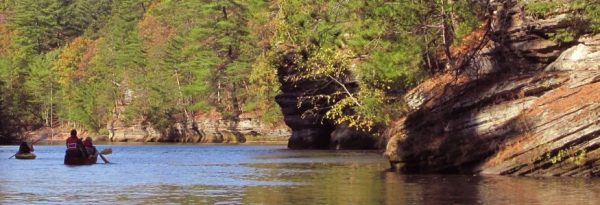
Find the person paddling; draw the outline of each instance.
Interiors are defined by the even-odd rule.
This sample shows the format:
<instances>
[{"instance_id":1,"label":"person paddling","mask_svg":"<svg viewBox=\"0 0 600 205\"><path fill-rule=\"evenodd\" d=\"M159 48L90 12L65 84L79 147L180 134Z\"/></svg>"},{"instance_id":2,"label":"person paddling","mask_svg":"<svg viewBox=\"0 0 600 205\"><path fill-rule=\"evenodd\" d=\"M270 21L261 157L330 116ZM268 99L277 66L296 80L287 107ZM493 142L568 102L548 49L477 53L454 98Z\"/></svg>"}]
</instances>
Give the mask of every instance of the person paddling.
<instances>
[{"instance_id":1,"label":"person paddling","mask_svg":"<svg viewBox=\"0 0 600 205\"><path fill-rule=\"evenodd\" d=\"M22 142L19 147L19 149L16 154L10 157L9 159L13 157L13 156L17 158L18 159L35 159L36 157L37 156L33 153L32 153L34 150L32 144L31 145L26 142Z\"/></svg>"},{"instance_id":2,"label":"person paddling","mask_svg":"<svg viewBox=\"0 0 600 205\"><path fill-rule=\"evenodd\" d=\"M20 145L19 149L17 153L18 154L28 154L34 151L34 149L32 145L30 145L26 142L22 142Z\"/></svg>"},{"instance_id":3,"label":"person paddling","mask_svg":"<svg viewBox=\"0 0 600 205\"><path fill-rule=\"evenodd\" d=\"M91 137L86 137L83 142L83 144L86 150L89 155L88 158L90 158L90 159L97 156L98 154L97 150L95 146L93 146L92 139Z\"/></svg>"},{"instance_id":4,"label":"person paddling","mask_svg":"<svg viewBox=\"0 0 600 205\"><path fill-rule=\"evenodd\" d=\"M87 151L84 147L82 141L77 136L77 132L74 128L70 133L70 137L66 139L66 148L67 146L66 154L67 156L78 157L86 157L88 156Z\"/></svg>"}]
</instances>

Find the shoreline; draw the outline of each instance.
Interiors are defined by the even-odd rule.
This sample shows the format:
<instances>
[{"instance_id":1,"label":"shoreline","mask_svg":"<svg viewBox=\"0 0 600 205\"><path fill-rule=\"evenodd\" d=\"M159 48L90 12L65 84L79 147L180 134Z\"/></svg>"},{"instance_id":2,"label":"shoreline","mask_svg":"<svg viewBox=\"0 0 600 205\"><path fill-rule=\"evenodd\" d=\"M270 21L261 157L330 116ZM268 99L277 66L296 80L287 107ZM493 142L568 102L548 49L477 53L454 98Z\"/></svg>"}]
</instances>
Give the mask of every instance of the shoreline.
<instances>
[{"instance_id":1,"label":"shoreline","mask_svg":"<svg viewBox=\"0 0 600 205\"><path fill-rule=\"evenodd\" d=\"M287 145L288 141L247 141L242 143L236 142L224 142L220 143L210 142L203 143L185 142L120 142L100 141L94 142L94 145L157 145L162 144L162 145L166 144L193 145L241 145L245 144L250 145ZM42 142L37 143L33 146L46 145L60 145L64 143L64 140L45 140ZM14 144L0 144L0 146L19 146L19 142Z\"/></svg>"}]
</instances>

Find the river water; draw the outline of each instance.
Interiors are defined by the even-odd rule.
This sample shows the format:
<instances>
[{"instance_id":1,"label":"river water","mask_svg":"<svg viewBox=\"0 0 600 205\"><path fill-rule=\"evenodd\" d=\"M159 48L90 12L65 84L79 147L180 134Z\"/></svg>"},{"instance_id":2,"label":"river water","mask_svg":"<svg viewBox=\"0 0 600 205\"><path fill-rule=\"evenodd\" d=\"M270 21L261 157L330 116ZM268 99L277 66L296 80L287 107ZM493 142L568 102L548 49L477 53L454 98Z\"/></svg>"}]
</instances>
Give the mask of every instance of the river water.
<instances>
[{"instance_id":1,"label":"river water","mask_svg":"<svg viewBox=\"0 0 600 205\"><path fill-rule=\"evenodd\" d=\"M305 151L287 150L283 145L98 145L99 150L112 146L113 154L106 156L112 164L103 164L100 158L97 165L83 166L63 166L64 146L35 146L38 158L34 160L23 160L7 159L17 150L17 146L0 146L0 204L59 204L72 203L95 204L307 204L503 204L600 204L600 180L576 178L533 178L490 176L440 175L403 175L387 171L388 164L379 153L372 151Z\"/></svg>"}]
</instances>

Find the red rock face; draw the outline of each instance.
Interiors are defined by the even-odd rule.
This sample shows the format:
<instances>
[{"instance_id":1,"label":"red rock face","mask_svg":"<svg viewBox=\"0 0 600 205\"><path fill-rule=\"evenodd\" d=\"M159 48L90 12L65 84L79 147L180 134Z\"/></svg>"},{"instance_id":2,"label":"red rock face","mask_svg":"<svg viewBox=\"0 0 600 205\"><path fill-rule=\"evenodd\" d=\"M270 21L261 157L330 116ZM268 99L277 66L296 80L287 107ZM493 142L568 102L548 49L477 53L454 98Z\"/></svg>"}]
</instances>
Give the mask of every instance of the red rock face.
<instances>
[{"instance_id":1,"label":"red rock face","mask_svg":"<svg viewBox=\"0 0 600 205\"><path fill-rule=\"evenodd\" d=\"M507 1L502 5L498 5L497 19L506 19L506 25L494 27L488 43L478 54L470 65L463 68L458 76L455 72L434 77L415 88L404 97L412 110L410 114L392 124L385 134L389 139L385 155L404 172L413 173L471 173L540 176L600 176L600 66L600 35L584 37L575 42L558 44L543 38L539 33L550 33L567 26L564 14L537 21L524 20L516 5Z\"/></svg>"}]
</instances>

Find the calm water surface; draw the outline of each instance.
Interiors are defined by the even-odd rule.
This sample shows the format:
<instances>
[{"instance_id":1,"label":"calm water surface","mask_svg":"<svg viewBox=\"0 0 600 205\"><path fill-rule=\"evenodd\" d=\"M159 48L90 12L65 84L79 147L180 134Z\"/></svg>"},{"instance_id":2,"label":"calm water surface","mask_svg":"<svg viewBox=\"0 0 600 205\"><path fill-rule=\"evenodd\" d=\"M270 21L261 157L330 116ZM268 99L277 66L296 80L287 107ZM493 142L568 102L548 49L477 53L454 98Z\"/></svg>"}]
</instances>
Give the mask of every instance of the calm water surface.
<instances>
[{"instance_id":1,"label":"calm water surface","mask_svg":"<svg viewBox=\"0 0 600 205\"><path fill-rule=\"evenodd\" d=\"M402 175L387 171L388 165L378 152L366 151L302 151L288 150L283 146L277 145L111 145L114 153L106 157L113 164L99 164L88 166L63 166L64 146L49 146L35 146L38 160L23 160L7 159L17 150L17 146L0 146L0 204L58 204L73 203L96 204L164 204L168 203L207 204L600 204L600 179L562 178L530 178L487 176L426 175ZM110 145L99 145L99 150Z\"/></svg>"}]
</instances>

